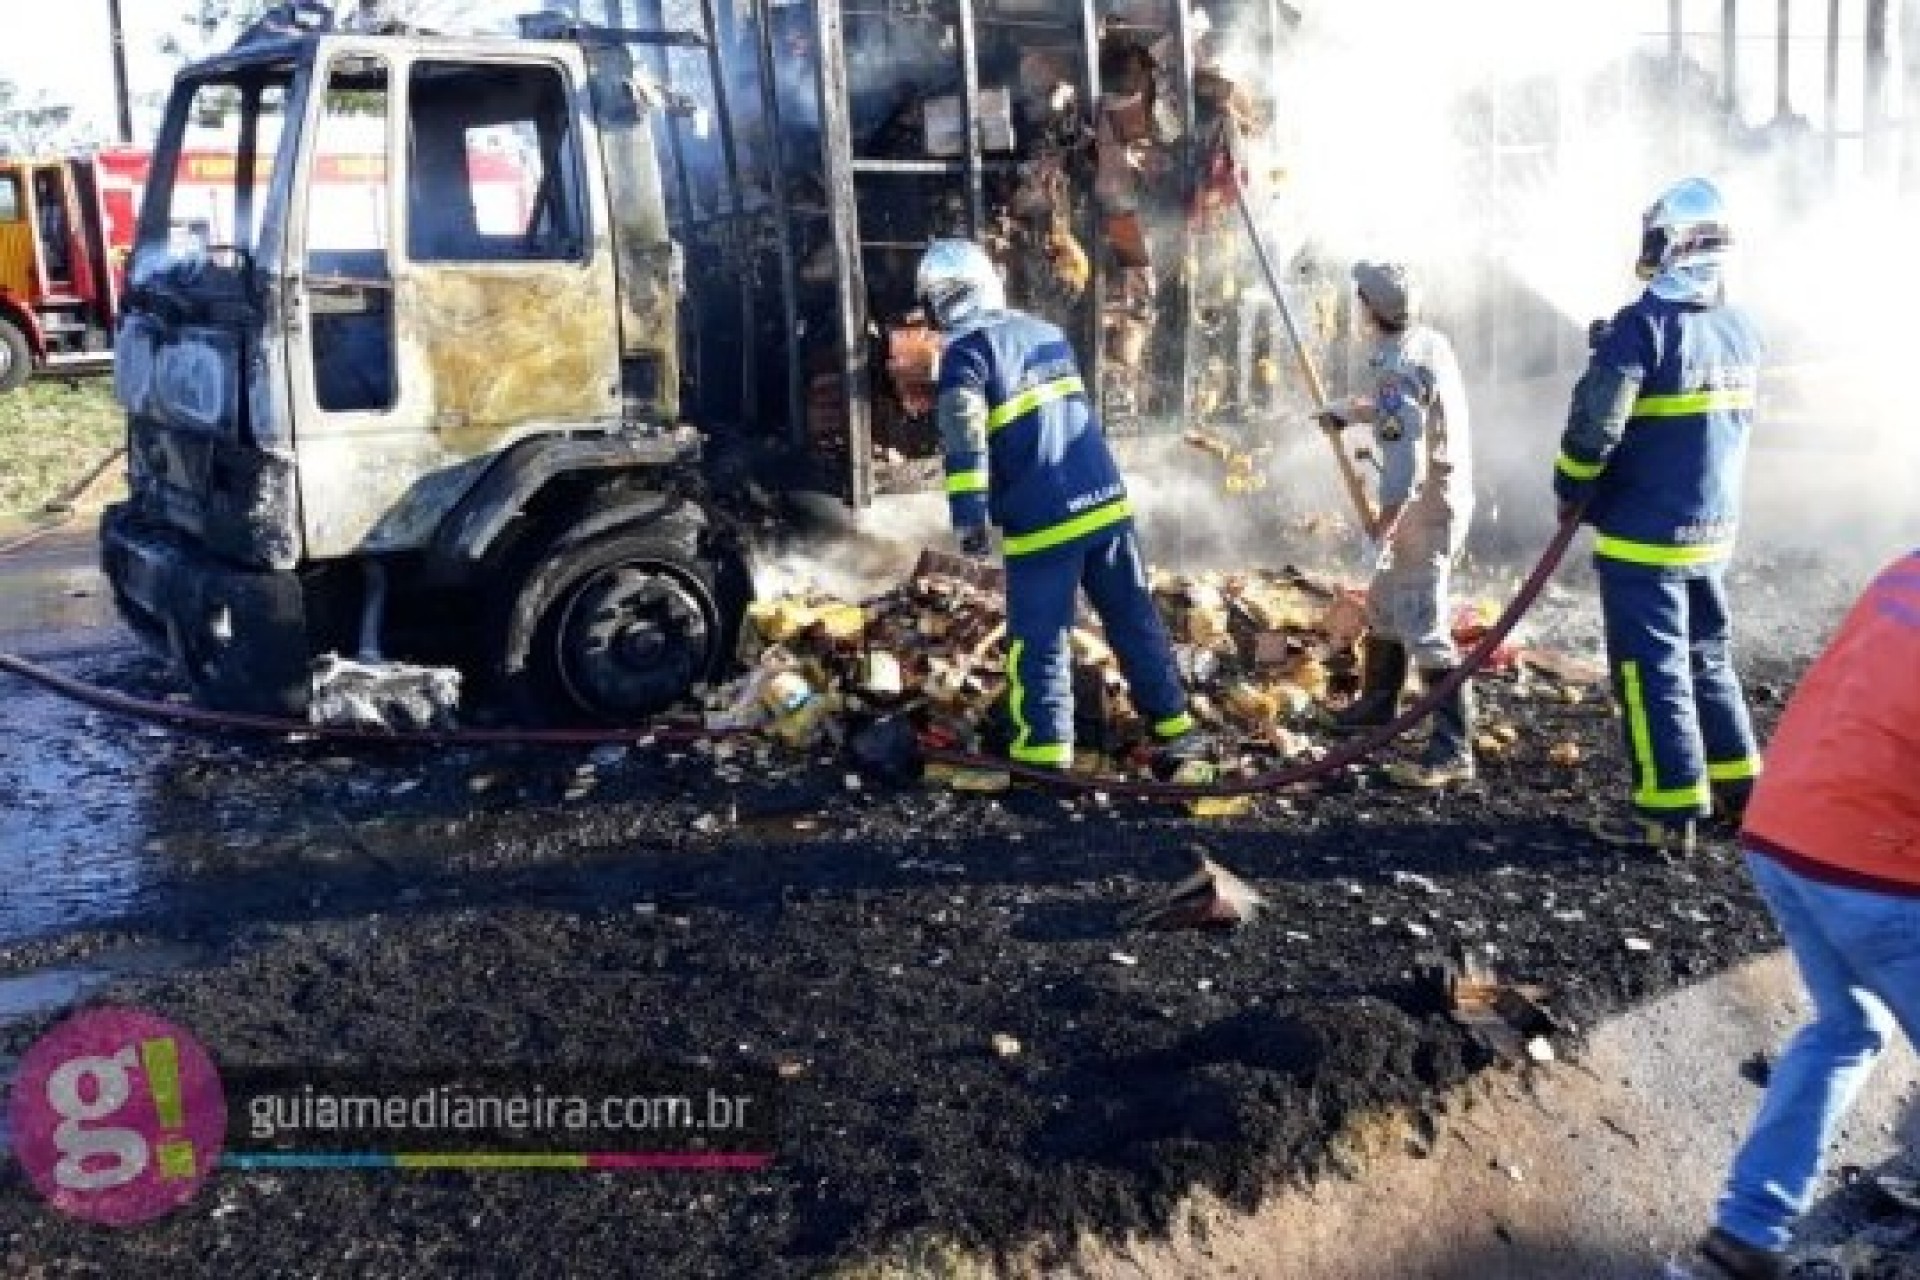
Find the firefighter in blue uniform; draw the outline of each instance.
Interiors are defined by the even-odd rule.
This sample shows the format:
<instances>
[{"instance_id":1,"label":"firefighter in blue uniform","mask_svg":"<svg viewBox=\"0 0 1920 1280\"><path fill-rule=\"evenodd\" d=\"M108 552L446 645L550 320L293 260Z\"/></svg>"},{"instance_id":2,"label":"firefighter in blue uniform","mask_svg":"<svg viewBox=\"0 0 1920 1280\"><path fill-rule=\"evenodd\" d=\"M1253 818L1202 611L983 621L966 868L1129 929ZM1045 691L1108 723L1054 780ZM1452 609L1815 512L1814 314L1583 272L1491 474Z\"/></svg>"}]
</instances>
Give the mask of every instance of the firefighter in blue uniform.
<instances>
[{"instance_id":1,"label":"firefighter in blue uniform","mask_svg":"<svg viewBox=\"0 0 1920 1280\"><path fill-rule=\"evenodd\" d=\"M1723 579L1734 543L1762 344L1749 317L1724 301L1723 265L1731 235L1721 195L1711 183L1694 177L1667 190L1644 214L1639 274L1650 282L1643 295L1595 332L1590 364L1575 387L1553 481L1563 517L1581 503L1595 532L1594 550L1610 664L1633 776L1631 819L1601 833L1616 841L1666 853L1691 851L1697 821L1719 807L1737 817L1760 769L1760 758L1730 653L1731 619Z\"/></svg>"},{"instance_id":2,"label":"firefighter in blue uniform","mask_svg":"<svg viewBox=\"0 0 1920 1280\"><path fill-rule=\"evenodd\" d=\"M1161 766L1200 755L1205 745L1191 718L1164 625L1154 606L1135 533L1126 488L1082 381L1072 348L1058 327L1006 306L1002 284L985 250L968 240L934 240L919 265L916 286L920 301L943 335L936 408L952 520L963 551L981 558L991 553L990 524L999 526L1006 569L1009 701L1013 730L1010 754L1015 763L1065 769L1073 763L1073 715L1069 640L1079 592L1085 589L1129 685L1131 697L1158 746Z\"/></svg>"}]
</instances>

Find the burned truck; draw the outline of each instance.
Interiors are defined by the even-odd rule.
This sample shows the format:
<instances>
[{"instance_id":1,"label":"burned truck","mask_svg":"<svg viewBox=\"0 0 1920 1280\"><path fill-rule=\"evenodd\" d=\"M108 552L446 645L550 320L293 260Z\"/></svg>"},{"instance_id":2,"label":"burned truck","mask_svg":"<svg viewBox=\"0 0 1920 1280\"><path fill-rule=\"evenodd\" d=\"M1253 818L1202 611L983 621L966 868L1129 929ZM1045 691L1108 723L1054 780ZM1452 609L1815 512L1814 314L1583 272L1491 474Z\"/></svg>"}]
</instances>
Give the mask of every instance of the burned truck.
<instances>
[{"instance_id":1,"label":"burned truck","mask_svg":"<svg viewBox=\"0 0 1920 1280\"><path fill-rule=\"evenodd\" d=\"M1208 296L1208 274L1242 237L1229 215L1264 104L1223 67L1227 33L1253 64L1287 35L1289 10L1271 0L1239 0L1208 15L1180 0L697 0L614 29L552 14L522 19L515 34L442 36L381 23L350 27L312 2L276 7L227 52L181 73L169 105L131 260L115 387L128 415L130 497L104 520L102 560L123 617L172 658L204 701L232 709L302 714L316 656L332 652L456 665L529 716L619 723L659 711L723 670L752 587L750 553L728 508L736 496L810 492L862 509L885 493L937 487L941 466L928 411L937 340L914 311L913 266L930 236L979 236L1003 264L1015 302L1051 316L1075 337L1113 432L1175 431L1197 414L1259 414L1280 394L1281 339L1270 309ZM225 149L231 179L215 193L180 183L172 157Z\"/></svg>"}]
</instances>

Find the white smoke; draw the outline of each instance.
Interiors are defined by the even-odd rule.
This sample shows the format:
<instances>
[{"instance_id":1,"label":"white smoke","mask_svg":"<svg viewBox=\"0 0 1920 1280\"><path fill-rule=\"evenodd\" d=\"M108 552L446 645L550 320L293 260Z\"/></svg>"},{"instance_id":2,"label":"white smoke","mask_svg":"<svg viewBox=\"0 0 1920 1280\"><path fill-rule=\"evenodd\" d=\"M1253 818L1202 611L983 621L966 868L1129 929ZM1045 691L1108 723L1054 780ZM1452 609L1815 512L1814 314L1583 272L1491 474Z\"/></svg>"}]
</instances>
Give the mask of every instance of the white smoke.
<instances>
[{"instance_id":1,"label":"white smoke","mask_svg":"<svg viewBox=\"0 0 1920 1280\"><path fill-rule=\"evenodd\" d=\"M1692 172L1715 178L1728 196L1740 245L1730 280L1735 299L1753 309L1771 345L1750 476L1749 537L1764 544L1843 540L1868 559L1913 534L1913 494L1920 491L1920 433L1903 425L1905 320L1920 282L1920 256L1911 246L1916 207L1892 192L1890 178L1869 178L1844 139L1836 148L1838 181L1828 184L1823 70L1824 16L1797 16L1787 105L1802 118L1774 118L1772 4L1740 3L1739 100L1725 113L1716 21L1693 12L1679 66L1669 61L1668 4L1545 5L1517 0L1344 0L1312 5L1275 72L1278 126L1263 159L1277 174L1281 211L1330 262L1394 256L1409 261L1428 285L1429 313L1453 338L1469 374L1482 498L1479 539L1491 522L1518 517L1530 537L1550 522L1548 477L1572 382L1585 358L1584 325L1625 305L1641 288L1632 275L1641 211L1664 186ZM1857 24L1842 30L1840 132L1861 127L1863 42ZM1245 42L1229 46L1229 65L1252 68L1256 56ZM1895 29L1889 56L1896 80L1904 58Z\"/></svg>"}]
</instances>

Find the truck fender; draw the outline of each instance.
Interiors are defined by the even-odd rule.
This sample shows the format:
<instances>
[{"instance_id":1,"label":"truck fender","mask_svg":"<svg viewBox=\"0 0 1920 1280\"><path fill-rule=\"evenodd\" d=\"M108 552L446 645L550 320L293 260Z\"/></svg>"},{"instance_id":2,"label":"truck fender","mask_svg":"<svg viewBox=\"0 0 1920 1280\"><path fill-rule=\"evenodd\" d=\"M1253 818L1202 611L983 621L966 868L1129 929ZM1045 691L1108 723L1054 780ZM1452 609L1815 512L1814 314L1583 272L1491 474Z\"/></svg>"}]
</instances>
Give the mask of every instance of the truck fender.
<instances>
[{"instance_id":1,"label":"truck fender","mask_svg":"<svg viewBox=\"0 0 1920 1280\"><path fill-rule=\"evenodd\" d=\"M44 361L47 351L44 334L32 309L21 306L16 299L4 293L0 293L0 320L4 320L20 331L26 339L36 361Z\"/></svg>"},{"instance_id":2,"label":"truck fender","mask_svg":"<svg viewBox=\"0 0 1920 1280\"><path fill-rule=\"evenodd\" d=\"M526 510L542 490L562 475L641 469L670 472L698 464L698 440L684 435L650 436L623 434L541 436L521 441L507 449L461 499L436 530L432 557L453 571L472 571L488 558L512 518ZM623 504L591 518L594 523L622 509ZM642 511L628 512L625 522L645 511L644 495L638 495Z\"/></svg>"}]
</instances>

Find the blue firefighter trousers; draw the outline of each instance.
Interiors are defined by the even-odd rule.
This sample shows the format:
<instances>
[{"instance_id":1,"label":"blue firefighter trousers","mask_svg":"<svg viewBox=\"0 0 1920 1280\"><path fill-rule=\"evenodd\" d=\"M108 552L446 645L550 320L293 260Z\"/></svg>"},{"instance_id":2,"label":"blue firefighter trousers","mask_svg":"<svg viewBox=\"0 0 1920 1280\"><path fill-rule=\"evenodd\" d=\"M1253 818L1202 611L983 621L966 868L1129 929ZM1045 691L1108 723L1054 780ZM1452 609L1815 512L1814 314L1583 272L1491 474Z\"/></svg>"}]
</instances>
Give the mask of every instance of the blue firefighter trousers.
<instances>
[{"instance_id":1,"label":"blue firefighter trousers","mask_svg":"<svg viewBox=\"0 0 1920 1280\"><path fill-rule=\"evenodd\" d=\"M1759 771L1760 759L1743 692L1731 660L1731 620L1721 571L1717 566L1698 576L1682 577L1596 560L1609 659L1633 780L1632 807L1644 818L1673 824L1710 813L1713 787L1743 794Z\"/></svg>"},{"instance_id":2,"label":"blue firefighter trousers","mask_svg":"<svg viewBox=\"0 0 1920 1280\"><path fill-rule=\"evenodd\" d=\"M1129 527L1093 541L1007 559L1007 592L1009 703L1015 734L1010 754L1016 762L1061 767L1072 764L1073 714L1070 639L1079 591L1084 588L1125 678L1135 707L1160 739L1175 738L1192 726L1166 629L1153 602L1134 531Z\"/></svg>"}]
</instances>

